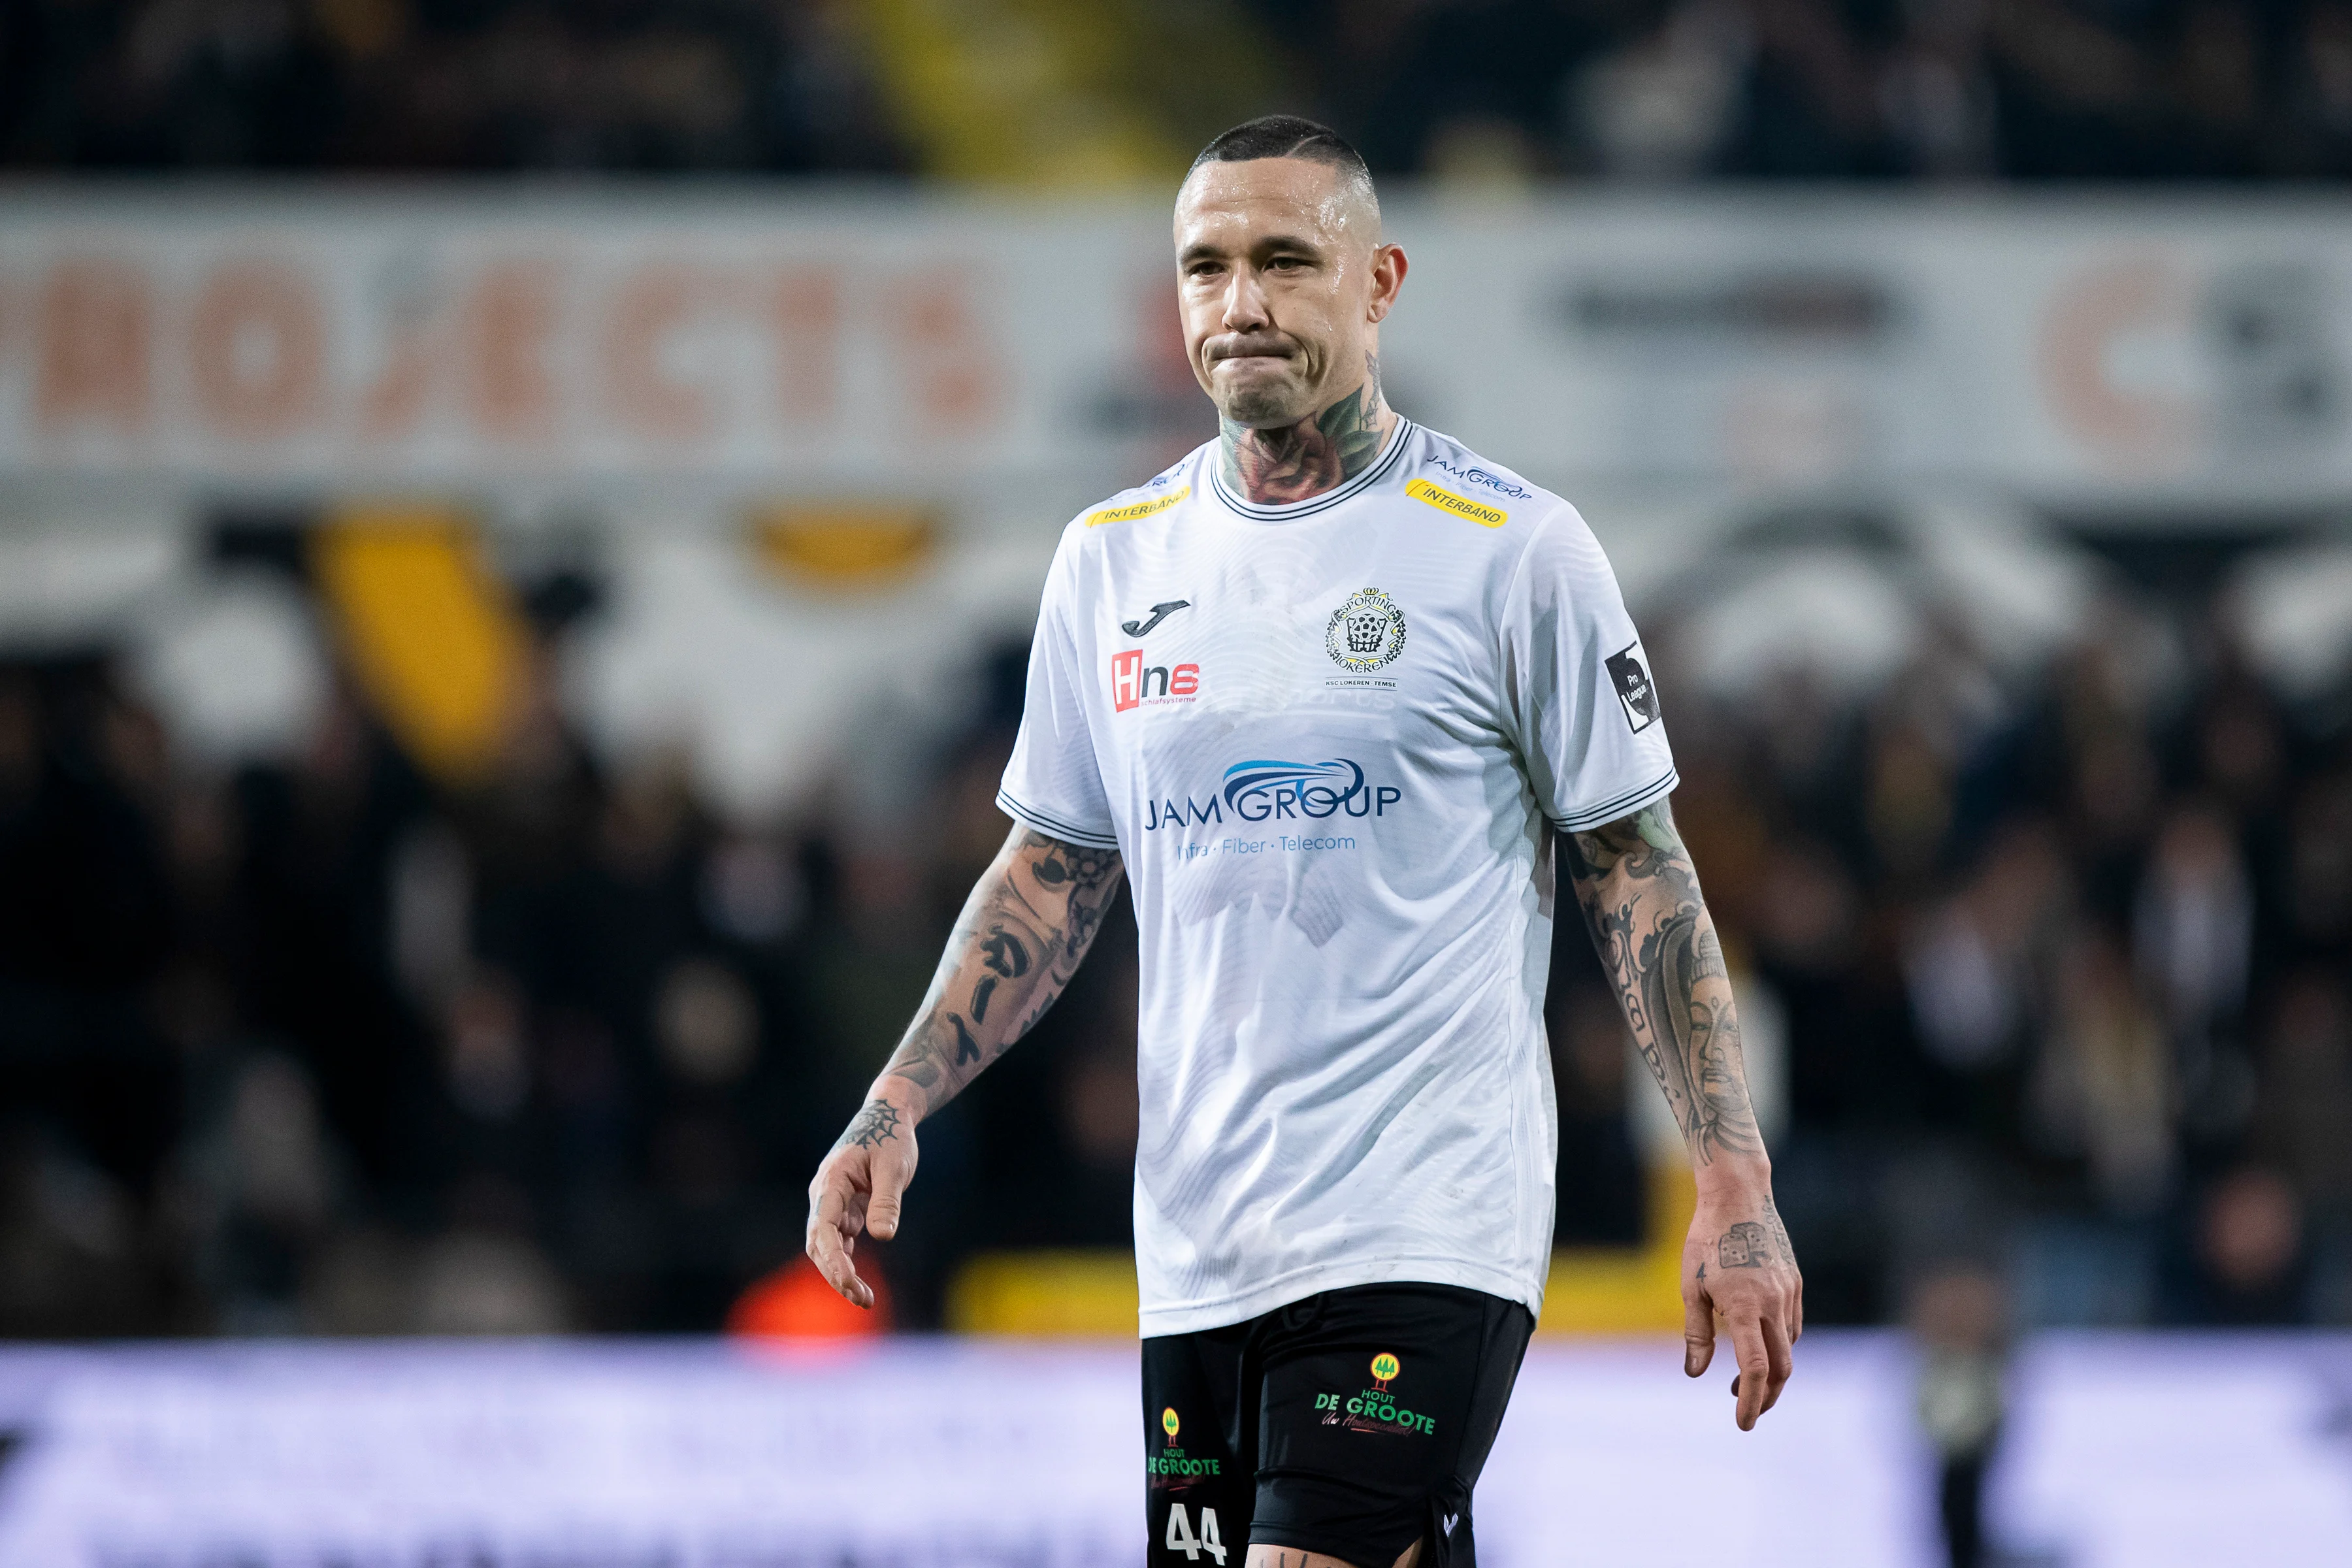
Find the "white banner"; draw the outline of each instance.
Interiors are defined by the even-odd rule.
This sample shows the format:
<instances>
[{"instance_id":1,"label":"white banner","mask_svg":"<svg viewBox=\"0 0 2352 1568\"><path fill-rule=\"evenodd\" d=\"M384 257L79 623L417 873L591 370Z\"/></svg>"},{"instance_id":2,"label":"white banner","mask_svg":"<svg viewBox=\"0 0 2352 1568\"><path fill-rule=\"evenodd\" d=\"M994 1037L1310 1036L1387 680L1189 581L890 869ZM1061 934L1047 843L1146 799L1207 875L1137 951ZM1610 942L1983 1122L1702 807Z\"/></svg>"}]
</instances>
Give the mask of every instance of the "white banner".
<instances>
[{"instance_id":1,"label":"white banner","mask_svg":"<svg viewBox=\"0 0 2352 1568\"><path fill-rule=\"evenodd\" d=\"M1125 486L1214 428L1181 354L1164 207L1154 202L1031 206L898 194L107 193L49 189L0 195L0 476L74 479L142 473L184 484L485 489L531 479L585 487L622 479L773 490L954 495L1043 473ZM1801 487L1953 479L2074 505L2151 499L2309 502L2352 488L2352 204L1700 194L1449 205L1400 194L1389 218L1413 267L1382 346L1398 405L1544 481Z\"/></svg>"},{"instance_id":2,"label":"white banner","mask_svg":"<svg viewBox=\"0 0 2352 1568\"><path fill-rule=\"evenodd\" d=\"M1097 1568L1142 1562L1144 1445L1135 1348L898 1341L831 1353L767 1354L693 1343L237 1345L0 1352L0 1405L22 1444L0 1479L0 1563L55 1568ZM1821 1332L1799 1347L1797 1381L1752 1435L1732 1426L1727 1364L1688 1383L1674 1341L1535 1346L1475 1499L1480 1563L1489 1568L1604 1563L1655 1568L1927 1568L1937 1562L1933 1462L1915 1427L1912 1361L1898 1336ZM2005 1455L1992 1479L1992 1538L2014 1561L2137 1568L2336 1561L2352 1524L2352 1476L2341 1447L2351 1349L2342 1338L2056 1335L2034 1341L2016 1370Z\"/></svg>"}]
</instances>

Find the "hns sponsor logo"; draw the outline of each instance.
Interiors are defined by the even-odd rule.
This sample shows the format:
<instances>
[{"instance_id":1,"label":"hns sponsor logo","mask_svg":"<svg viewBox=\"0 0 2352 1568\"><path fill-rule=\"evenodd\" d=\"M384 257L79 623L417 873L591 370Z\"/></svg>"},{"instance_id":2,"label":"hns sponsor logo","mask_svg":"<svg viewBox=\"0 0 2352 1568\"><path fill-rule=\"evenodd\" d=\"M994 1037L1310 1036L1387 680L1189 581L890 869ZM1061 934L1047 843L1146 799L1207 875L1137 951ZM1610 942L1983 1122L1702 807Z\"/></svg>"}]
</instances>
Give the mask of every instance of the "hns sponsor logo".
<instances>
[{"instance_id":1,"label":"hns sponsor logo","mask_svg":"<svg viewBox=\"0 0 2352 1568\"><path fill-rule=\"evenodd\" d=\"M1143 705L1147 701L1189 701L1196 700L1200 682L1200 666L1194 663L1146 667L1142 650L1133 649L1115 654L1111 662L1111 692L1115 711L1124 712Z\"/></svg>"},{"instance_id":2,"label":"hns sponsor logo","mask_svg":"<svg viewBox=\"0 0 2352 1568\"><path fill-rule=\"evenodd\" d=\"M1148 805L1147 832L1171 826L1182 826L1307 819L1381 817L1402 800L1402 791L1394 786L1367 784L1360 765L1347 760L1305 763L1254 759L1225 769L1222 788L1203 802L1188 795L1181 803L1171 797Z\"/></svg>"}]
</instances>

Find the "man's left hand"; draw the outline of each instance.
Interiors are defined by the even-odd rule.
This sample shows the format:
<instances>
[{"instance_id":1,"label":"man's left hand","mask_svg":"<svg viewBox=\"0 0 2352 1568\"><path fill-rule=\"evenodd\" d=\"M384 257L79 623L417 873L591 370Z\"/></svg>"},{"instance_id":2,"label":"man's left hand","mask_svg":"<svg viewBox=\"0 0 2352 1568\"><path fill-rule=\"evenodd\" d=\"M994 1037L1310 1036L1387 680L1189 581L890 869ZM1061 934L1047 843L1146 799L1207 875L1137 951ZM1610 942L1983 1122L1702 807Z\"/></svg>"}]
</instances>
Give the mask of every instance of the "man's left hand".
<instances>
[{"instance_id":1,"label":"man's left hand","mask_svg":"<svg viewBox=\"0 0 2352 1568\"><path fill-rule=\"evenodd\" d=\"M1761 1195L1702 1194L1682 1255L1682 1292L1685 1309L1685 1373L1694 1378L1703 1374L1713 1359L1718 1315L1729 1329L1738 1369L1732 1382L1738 1426L1746 1432L1776 1403L1793 1369L1791 1346L1802 1331L1802 1281L1788 1236L1767 1189Z\"/></svg>"}]
</instances>

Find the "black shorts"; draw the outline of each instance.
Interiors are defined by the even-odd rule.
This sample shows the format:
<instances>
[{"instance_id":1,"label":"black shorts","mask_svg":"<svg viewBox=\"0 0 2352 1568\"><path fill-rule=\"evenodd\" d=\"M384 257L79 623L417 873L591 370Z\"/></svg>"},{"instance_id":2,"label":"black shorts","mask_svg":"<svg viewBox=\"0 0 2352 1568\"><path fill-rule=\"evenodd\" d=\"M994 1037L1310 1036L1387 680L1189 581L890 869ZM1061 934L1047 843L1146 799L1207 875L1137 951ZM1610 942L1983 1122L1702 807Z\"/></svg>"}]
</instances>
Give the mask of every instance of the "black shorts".
<instances>
[{"instance_id":1,"label":"black shorts","mask_svg":"<svg viewBox=\"0 0 2352 1568\"><path fill-rule=\"evenodd\" d=\"M1426 1568L1471 1565L1470 1494L1495 1438L1534 1325L1525 1306L1463 1288L1428 1284L1380 1284L1323 1291L1239 1324L1141 1342L1150 1568L1240 1568L1252 1542L1330 1554L1359 1568L1387 1568L1416 1541L1431 1541Z\"/></svg>"}]
</instances>

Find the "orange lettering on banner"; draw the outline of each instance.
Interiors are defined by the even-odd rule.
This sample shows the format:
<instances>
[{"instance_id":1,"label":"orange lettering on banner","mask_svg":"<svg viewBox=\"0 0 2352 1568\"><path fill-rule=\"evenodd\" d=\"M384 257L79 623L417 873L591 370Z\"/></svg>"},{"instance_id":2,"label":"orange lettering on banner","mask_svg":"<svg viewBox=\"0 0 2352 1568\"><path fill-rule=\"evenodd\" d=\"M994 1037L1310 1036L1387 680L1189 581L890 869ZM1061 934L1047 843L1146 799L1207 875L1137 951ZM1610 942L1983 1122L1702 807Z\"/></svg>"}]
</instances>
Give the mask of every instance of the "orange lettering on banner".
<instances>
[{"instance_id":1,"label":"orange lettering on banner","mask_svg":"<svg viewBox=\"0 0 2352 1568\"><path fill-rule=\"evenodd\" d=\"M2172 470L2194 458L2198 419L2196 407L2177 391L2158 385L2117 384L2115 362L2116 346L2136 335L2144 341L2179 336L2189 331L2189 293L2176 274L2161 262L2150 260L2104 268L2079 278L2057 293L2043 321L2039 363L2044 390L2063 426L2112 460L2148 470Z\"/></svg>"},{"instance_id":2,"label":"orange lettering on banner","mask_svg":"<svg viewBox=\"0 0 2352 1568\"><path fill-rule=\"evenodd\" d=\"M463 353L468 357L466 390L468 415L481 434L498 441L517 442L544 440L554 431L557 394L547 363L548 347L558 322L551 268L542 263L513 262L492 267L477 282L467 302Z\"/></svg>"},{"instance_id":3,"label":"orange lettering on banner","mask_svg":"<svg viewBox=\"0 0 2352 1568\"><path fill-rule=\"evenodd\" d=\"M48 430L84 421L107 422L126 432L143 427L150 409L153 312L148 279L142 269L121 263L100 260L71 260L59 262L48 274L37 307L38 370L35 402L39 426Z\"/></svg>"},{"instance_id":4,"label":"orange lettering on banner","mask_svg":"<svg viewBox=\"0 0 2352 1568\"><path fill-rule=\"evenodd\" d=\"M200 419L207 426L232 437L258 440L283 437L315 420L322 413L325 327L319 301L307 280L283 268L263 263L231 263L215 272L199 293L190 318L188 347L191 382Z\"/></svg>"},{"instance_id":5,"label":"orange lettering on banner","mask_svg":"<svg viewBox=\"0 0 2352 1568\"><path fill-rule=\"evenodd\" d=\"M779 411L785 422L799 424L828 423L835 417L840 319L838 279L832 269L810 268L785 271L778 277L770 298L770 315L774 332L775 382Z\"/></svg>"},{"instance_id":6,"label":"orange lettering on banner","mask_svg":"<svg viewBox=\"0 0 2352 1568\"><path fill-rule=\"evenodd\" d=\"M661 366L663 342L705 303L708 293L700 279L688 268L653 263L631 276L614 298L604 332L603 361L613 409L623 424L635 432L667 441L680 442L705 438L710 432L713 414L704 389L668 377Z\"/></svg>"},{"instance_id":7,"label":"orange lettering on banner","mask_svg":"<svg viewBox=\"0 0 2352 1568\"><path fill-rule=\"evenodd\" d=\"M897 339L915 412L932 428L957 433L977 432L992 422L1001 400L993 384L986 345L958 275L942 269L908 279L896 292L895 308L887 312L887 325Z\"/></svg>"}]
</instances>

